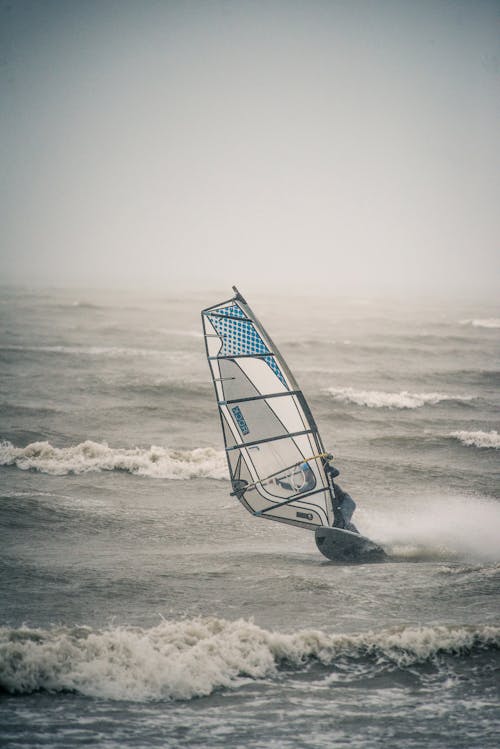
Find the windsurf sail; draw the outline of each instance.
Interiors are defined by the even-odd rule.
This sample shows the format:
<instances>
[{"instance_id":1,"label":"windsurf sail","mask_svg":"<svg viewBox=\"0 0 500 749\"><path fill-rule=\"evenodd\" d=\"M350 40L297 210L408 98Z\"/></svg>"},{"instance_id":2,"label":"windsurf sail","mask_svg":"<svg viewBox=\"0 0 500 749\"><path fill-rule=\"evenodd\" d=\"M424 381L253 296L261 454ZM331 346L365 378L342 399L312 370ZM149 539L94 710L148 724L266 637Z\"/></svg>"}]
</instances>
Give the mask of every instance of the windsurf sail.
<instances>
[{"instance_id":1,"label":"windsurf sail","mask_svg":"<svg viewBox=\"0 0 500 749\"><path fill-rule=\"evenodd\" d=\"M233 493L249 512L262 517L311 529L333 524L332 492L325 466L328 458L312 414L300 388L274 343L237 289L233 287L236 293L235 297L203 310L202 317L207 355L216 395Z\"/></svg>"}]
</instances>

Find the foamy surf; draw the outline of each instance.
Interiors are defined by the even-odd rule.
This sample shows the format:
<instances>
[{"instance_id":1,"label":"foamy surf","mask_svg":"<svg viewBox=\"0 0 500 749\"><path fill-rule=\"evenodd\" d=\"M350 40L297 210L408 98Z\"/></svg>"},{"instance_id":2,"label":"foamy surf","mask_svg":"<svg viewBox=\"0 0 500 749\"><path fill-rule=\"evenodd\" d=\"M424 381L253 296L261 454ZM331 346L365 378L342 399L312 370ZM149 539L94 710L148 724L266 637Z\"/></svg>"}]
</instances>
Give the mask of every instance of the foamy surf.
<instances>
[{"instance_id":1,"label":"foamy surf","mask_svg":"<svg viewBox=\"0 0 500 749\"><path fill-rule=\"evenodd\" d=\"M405 409L414 409L429 405L435 405L444 401L450 401L467 402L473 400L474 396L470 395L454 395L436 392L426 393L412 393L407 391L393 392L387 392L375 390L357 390L353 388L335 388L331 387L326 390L334 399L339 402L372 408Z\"/></svg>"},{"instance_id":2,"label":"foamy surf","mask_svg":"<svg viewBox=\"0 0 500 749\"><path fill-rule=\"evenodd\" d=\"M184 621L164 621L152 628L111 627L99 630L84 627L41 629L0 629L0 688L10 693L26 694L41 690L53 692L72 691L91 697L133 701L170 700L187 700L208 695L219 689L235 689L248 680L272 678L280 668L305 669L311 660L335 668L336 660L361 659L378 670L410 667L444 655L459 657L471 652L500 646L500 626L444 626L406 627L359 634L331 634L311 629L301 630L291 634L266 630L246 620L229 621L218 618L198 618Z\"/></svg>"},{"instance_id":3,"label":"foamy surf","mask_svg":"<svg viewBox=\"0 0 500 749\"><path fill-rule=\"evenodd\" d=\"M478 430L476 431L467 431L463 430L452 432L449 436L459 441L466 446L471 446L479 448L487 448L500 449L500 435L495 429L488 432Z\"/></svg>"},{"instance_id":4,"label":"foamy surf","mask_svg":"<svg viewBox=\"0 0 500 749\"><path fill-rule=\"evenodd\" d=\"M488 328L500 328L500 318L485 318L481 319L461 320L460 325L469 325L473 327Z\"/></svg>"},{"instance_id":5,"label":"foamy surf","mask_svg":"<svg viewBox=\"0 0 500 749\"><path fill-rule=\"evenodd\" d=\"M54 447L48 442L34 442L23 448L17 447L6 441L0 442L0 466L15 466L23 470L32 470L54 475L78 474L97 471L123 471L142 476L179 480L198 478L227 479L227 469L223 452L208 447L189 450L178 450L156 446L145 448L113 448L104 443L99 443L88 440L77 445L63 448Z\"/></svg>"}]
</instances>

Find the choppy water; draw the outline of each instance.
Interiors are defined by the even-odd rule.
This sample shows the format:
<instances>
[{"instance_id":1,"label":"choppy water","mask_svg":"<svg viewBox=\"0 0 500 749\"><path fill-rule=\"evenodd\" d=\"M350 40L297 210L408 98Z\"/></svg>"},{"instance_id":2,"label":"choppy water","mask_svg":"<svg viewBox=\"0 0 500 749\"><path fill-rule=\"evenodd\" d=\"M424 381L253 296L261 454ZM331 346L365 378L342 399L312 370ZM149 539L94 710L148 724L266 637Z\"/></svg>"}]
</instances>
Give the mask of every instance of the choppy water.
<instances>
[{"instance_id":1,"label":"choppy water","mask_svg":"<svg viewBox=\"0 0 500 749\"><path fill-rule=\"evenodd\" d=\"M351 566L330 564L317 552L312 533L250 517L230 495L217 417L200 330L199 309L229 295L225 292L176 299L98 292L2 290L0 300L0 566L0 745L7 747L323 747L497 747L499 724L500 619L499 374L500 311L487 305L381 303L260 297L249 300L285 355L308 398L328 449L334 451L343 484L359 502L355 521L362 532L384 545L392 559L386 564Z\"/></svg>"}]
</instances>

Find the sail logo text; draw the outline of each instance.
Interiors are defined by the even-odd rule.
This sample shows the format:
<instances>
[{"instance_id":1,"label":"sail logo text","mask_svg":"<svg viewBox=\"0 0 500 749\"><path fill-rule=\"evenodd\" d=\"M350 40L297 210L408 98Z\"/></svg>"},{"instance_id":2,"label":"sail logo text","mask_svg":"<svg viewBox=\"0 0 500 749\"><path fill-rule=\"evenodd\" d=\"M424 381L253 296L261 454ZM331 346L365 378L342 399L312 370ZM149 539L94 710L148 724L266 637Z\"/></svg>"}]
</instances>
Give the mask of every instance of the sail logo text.
<instances>
[{"instance_id":1,"label":"sail logo text","mask_svg":"<svg viewBox=\"0 0 500 749\"><path fill-rule=\"evenodd\" d=\"M242 435L246 435L249 433L249 429L240 409L238 405L232 408L232 411Z\"/></svg>"},{"instance_id":2,"label":"sail logo text","mask_svg":"<svg viewBox=\"0 0 500 749\"><path fill-rule=\"evenodd\" d=\"M300 512L299 511L295 513L297 517L302 518L308 520L313 520L313 515L312 513Z\"/></svg>"}]
</instances>

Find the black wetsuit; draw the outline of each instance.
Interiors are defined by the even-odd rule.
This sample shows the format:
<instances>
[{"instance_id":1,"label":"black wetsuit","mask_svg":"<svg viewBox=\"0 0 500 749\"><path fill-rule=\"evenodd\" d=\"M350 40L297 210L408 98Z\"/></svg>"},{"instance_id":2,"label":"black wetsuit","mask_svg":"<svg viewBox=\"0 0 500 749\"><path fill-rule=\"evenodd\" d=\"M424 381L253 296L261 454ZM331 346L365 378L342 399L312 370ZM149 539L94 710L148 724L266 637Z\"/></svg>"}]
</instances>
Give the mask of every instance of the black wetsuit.
<instances>
[{"instance_id":1,"label":"black wetsuit","mask_svg":"<svg viewBox=\"0 0 500 749\"><path fill-rule=\"evenodd\" d=\"M346 492L344 492L340 486L332 481L335 494L334 518L334 527L337 527L357 533L358 531L356 527L351 521L352 516L356 507L355 503L351 496Z\"/></svg>"}]
</instances>

